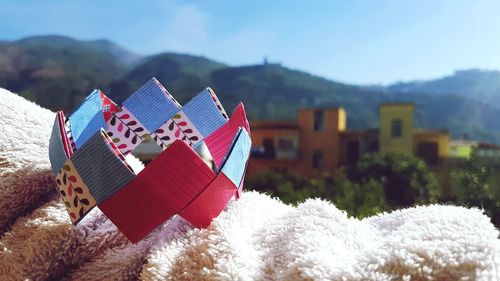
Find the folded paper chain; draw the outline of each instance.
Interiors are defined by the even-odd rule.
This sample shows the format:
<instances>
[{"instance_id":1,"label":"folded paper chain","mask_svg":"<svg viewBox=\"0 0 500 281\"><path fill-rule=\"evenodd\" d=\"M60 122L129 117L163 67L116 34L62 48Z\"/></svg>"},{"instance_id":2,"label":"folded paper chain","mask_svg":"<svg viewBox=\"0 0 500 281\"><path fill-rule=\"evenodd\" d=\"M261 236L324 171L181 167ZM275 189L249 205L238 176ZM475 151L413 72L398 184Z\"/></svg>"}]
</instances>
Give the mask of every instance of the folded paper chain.
<instances>
[{"instance_id":1,"label":"folded paper chain","mask_svg":"<svg viewBox=\"0 0 500 281\"><path fill-rule=\"evenodd\" d=\"M243 104L239 104L229 119L213 91L207 88L182 107L154 77L133 94L119 107L100 90L93 91L67 119L61 111L57 113L49 145L49 156L58 188L72 222L76 225L93 207L98 206L112 221L128 239L134 243L142 239L155 228L176 213L197 227L206 227L222 211L233 196L238 197L242 187L251 146L249 125ZM149 140L155 142L164 150L140 172L136 174L125 160L125 156L142 142ZM214 161L215 171L206 165L194 149L202 144L206 145Z\"/></svg>"}]
</instances>

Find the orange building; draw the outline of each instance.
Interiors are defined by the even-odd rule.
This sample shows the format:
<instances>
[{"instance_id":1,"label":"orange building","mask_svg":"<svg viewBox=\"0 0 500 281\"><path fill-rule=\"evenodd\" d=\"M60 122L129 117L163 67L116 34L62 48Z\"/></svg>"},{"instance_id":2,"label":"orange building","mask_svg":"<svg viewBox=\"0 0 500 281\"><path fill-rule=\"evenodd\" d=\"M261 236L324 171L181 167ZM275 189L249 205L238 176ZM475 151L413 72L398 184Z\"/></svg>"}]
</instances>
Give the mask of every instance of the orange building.
<instances>
[{"instance_id":1,"label":"orange building","mask_svg":"<svg viewBox=\"0 0 500 281\"><path fill-rule=\"evenodd\" d=\"M364 153L380 152L384 153L393 151L413 154L426 160L428 164L437 166L441 164L443 158L448 157L450 137L448 131L415 129L413 125L414 104L383 104L380 108L380 129L350 130L346 129L346 112L341 108L308 108L300 109L298 113L298 120L282 121L255 121L251 122L253 148L248 170L250 175L265 171L271 171L296 174L308 177L327 177L332 176L336 169L343 164L354 164Z\"/></svg>"}]
</instances>

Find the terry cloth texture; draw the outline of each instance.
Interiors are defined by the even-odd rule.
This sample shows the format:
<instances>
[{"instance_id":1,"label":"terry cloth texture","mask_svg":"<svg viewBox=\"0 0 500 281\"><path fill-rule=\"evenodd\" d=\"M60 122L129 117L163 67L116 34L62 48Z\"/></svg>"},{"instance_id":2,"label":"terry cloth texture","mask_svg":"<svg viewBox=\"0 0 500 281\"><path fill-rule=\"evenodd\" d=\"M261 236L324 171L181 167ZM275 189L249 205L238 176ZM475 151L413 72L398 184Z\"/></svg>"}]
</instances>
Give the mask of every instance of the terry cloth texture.
<instances>
[{"instance_id":1,"label":"terry cloth texture","mask_svg":"<svg viewBox=\"0 0 500 281\"><path fill-rule=\"evenodd\" d=\"M164 223L144 240L134 245L128 242L112 223L96 208L77 226L73 226L52 181L48 156L48 145L54 113L39 107L10 92L0 89L0 119L2 123L0 138L0 280L261 280L500 280L500 246L499 233L480 210L437 205L404 209L362 220L349 217L329 202L315 199L308 200L296 207L286 205L266 195L253 192L244 192L239 200L233 201L207 229L195 229L181 218L177 216ZM128 158L135 171L141 169L141 164L135 158Z\"/></svg>"}]
</instances>

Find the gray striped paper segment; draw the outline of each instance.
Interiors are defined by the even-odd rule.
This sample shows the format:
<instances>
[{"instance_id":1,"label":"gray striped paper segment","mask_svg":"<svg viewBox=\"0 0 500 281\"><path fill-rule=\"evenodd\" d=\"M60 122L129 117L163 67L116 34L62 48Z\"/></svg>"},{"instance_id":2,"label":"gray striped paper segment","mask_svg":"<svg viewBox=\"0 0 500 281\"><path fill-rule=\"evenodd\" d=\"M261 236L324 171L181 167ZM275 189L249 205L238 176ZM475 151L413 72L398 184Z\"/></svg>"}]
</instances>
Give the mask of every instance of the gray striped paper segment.
<instances>
[{"instance_id":1,"label":"gray striped paper segment","mask_svg":"<svg viewBox=\"0 0 500 281\"><path fill-rule=\"evenodd\" d=\"M123 106L127 108L146 128L148 131L153 132L167 122L175 113L179 111L180 107L176 101L165 93L163 88L155 78L152 78L127 99L123 102Z\"/></svg>"},{"instance_id":2,"label":"gray striped paper segment","mask_svg":"<svg viewBox=\"0 0 500 281\"><path fill-rule=\"evenodd\" d=\"M183 111L186 115L192 122L198 131L205 137L209 135L216 130L221 126L227 122L227 120L222 114L213 100L208 88L207 88L196 96L190 101L182 108Z\"/></svg>"},{"instance_id":3,"label":"gray striped paper segment","mask_svg":"<svg viewBox=\"0 0 500 281\"><path fill-rule=\"evenodd\" d=\"M61 135L61 129L59 125L59 121L56 113L56 116L53 127L49 143L49 157L51 164L51 170L53 175L55 176L66 162L68 158L67 157L64 148L64 146Z\"/></svg>"},{"instance_id":4,"label":"gray striped paper segment","mask_svg":"<svg viewBox=\"0 0 500 281\"><path fill-rule=\"evenodd\" d=\"M95 134L80 148L75 152L71 158L76 169L84 182L88 187L92 195L96 200L98 204L102 202L127 185L130 181L134 179L135 175L116 154L109 145L103 134L105 134L102 130Z\"/></svg>"}]
</instances>

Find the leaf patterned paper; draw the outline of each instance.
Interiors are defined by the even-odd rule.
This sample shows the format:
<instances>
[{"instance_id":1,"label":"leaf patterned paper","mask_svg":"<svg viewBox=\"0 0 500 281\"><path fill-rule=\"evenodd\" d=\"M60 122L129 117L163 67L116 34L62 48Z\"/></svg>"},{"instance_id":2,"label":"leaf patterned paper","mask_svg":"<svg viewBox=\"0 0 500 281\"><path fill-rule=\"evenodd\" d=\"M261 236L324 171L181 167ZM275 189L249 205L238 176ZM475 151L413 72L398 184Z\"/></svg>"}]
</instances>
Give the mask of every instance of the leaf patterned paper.
<instances>
[{"instance_id":1,"label":"leaf patterned paper","mask_svg":"<svg viewBox=\"0 0 500 281\"><path fill-rule=\"evenodd\" d=\"M185 142L189 145L191 145L191 143L188 139L184 132L178 126L173 119L169 119L166 123L155 131L152 135L153 140L164 150L172 143L177 139L183 140Z\"/></svg>"},{"instance_id":2,"label":"leaf patterned paper","mask_svg":"<svg viewBox=\"0 0 500 281\"><path fill-rule=\"evenodd\" d=\"M49 144L49 155L58 190L73 224L77 224L96 204L128 239L134 243L139 241L170 217L177 213L196 227L206 227L225 207L231 198L238 197L239 188L242 184L249 154L249 128L243 106L239 105L230 119L211 88L206 88L182 107L156 79L152 78L125 100L122 106L118 106L100 90L94 90L66 120L62 112L54 127ZM140 171L134 171L128 164L125 157L144 141L152 140L164 150ZM214 170L206 164L197 152L204 142L219 169Z\"/></svg>"},{"instance_id":3,"label":"leaf patterned paper","mask_svg":"<svg viewBox=\"0 0 500 281\"><path fill-rule=\"evenodd\" d=\"M123 107L122 109L114 114L107 123L107 130L108 134L111 138L117 147L125 156L132 151L142 142L143 138L149 136L149 132L147 130L136 117L131 114L127 109Z\"/></svg>"},{"instance_id":4,"label":"leaf patterned paper","mask_svg":"<svg viewBox=\"0 0 500 281\"><path fill-rule=\"evenodd\" d=\"M73 224L77 223L96 205L96 201L90 192L86 184L85 184L75 168L71 160L68 160L56 176L56 181L59 192L69 214Z\"/></svg>"},{"instance_id":5,"label":"leaf patterned paper","mask_svg":"<svg viewBox=\"0 0 500 281\"><path fill-rule=\"evenodd\" d=\"M189 118L186 115L183 111L181 111L179 112L173 116L173 120L186 136L191 145L194 145L200 141L204 139L202 135L196 128Z\"/></svg>"}]
</instances>

